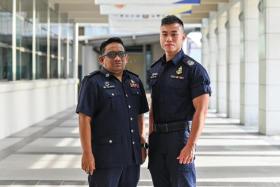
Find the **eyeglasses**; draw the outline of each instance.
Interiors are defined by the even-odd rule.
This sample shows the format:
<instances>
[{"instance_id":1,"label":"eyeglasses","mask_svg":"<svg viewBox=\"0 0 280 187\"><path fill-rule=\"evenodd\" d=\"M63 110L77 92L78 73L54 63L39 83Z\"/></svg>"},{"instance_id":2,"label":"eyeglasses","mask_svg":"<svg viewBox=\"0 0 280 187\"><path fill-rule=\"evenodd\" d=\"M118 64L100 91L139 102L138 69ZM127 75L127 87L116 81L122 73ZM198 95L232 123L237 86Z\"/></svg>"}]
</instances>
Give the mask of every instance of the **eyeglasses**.
<instances>
[{"instance_id":1,"label":"eyeglasses","mask_svg":"<svg viewBox=\"0 0 280 187\"><path fill-rule=\"evenodd\" d=\"M102 56L106 56L111 59L117 58L115 57L118 56L121 58L125 57L127 55L128 54L124 51L111 51L107 53Z\"/></svg>"}]
</instances>

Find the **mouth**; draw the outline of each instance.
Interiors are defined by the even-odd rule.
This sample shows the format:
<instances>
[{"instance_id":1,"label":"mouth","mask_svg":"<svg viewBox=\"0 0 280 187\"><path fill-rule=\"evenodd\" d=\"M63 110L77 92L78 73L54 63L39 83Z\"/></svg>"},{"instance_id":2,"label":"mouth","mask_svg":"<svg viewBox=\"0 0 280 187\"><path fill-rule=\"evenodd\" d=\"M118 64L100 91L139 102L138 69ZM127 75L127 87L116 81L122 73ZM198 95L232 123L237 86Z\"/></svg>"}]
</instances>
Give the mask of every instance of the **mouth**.
<instances>
[{"instance_id":1,"label":"mouth","mask_svg":"<svg viewBox=\"0 0 280 187\"><path fill-rule=\"evenodd\" d=\"M172 44L165 44L165 47L172 47L174 45Z\"/></svg>"}]
</instances>

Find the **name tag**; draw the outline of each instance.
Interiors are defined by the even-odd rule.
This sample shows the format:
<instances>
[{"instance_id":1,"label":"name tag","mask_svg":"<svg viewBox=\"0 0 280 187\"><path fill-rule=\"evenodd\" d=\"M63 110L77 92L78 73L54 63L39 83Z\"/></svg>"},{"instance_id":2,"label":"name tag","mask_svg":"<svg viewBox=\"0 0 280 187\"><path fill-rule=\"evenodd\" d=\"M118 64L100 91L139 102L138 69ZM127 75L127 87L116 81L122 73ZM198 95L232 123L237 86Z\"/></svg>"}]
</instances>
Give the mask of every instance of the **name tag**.
<instances>
[{"instance_id":1,"label":"name tag","mask_svg":"<svg viewBox=\"0 0 280 187\"><path fill-rule=\"evenodd\" d=\"M183 80L185 78L183 76L173 75L169 76L173 79L178 79Z\"/></svg>"}]
</instances>

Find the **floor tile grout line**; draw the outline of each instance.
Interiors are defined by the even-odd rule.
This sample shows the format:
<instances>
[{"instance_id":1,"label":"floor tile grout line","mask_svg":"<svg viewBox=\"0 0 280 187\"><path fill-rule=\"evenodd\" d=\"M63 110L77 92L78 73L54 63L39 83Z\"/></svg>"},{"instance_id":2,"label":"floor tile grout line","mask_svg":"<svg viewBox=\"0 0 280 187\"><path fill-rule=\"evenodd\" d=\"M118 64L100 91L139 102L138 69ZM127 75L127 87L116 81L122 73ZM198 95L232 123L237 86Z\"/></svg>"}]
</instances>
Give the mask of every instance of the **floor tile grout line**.
<instances>
[{"instance_id":1,"label":"floor tile grout line","mask_svg":"<svg viewBox=\"0 0 280 187\"><path fill-rule=\"evenodd\" d=\"M8 147L1 150L0 153L0 161L4 159L10 155L13 154L21 148L35 140L35 139L43 137L42 135L46 134L46 133L60 125L65 121L71 116L73 115L73 112L67 112L70 113L62 116L64 117L59 118L55 121L44 127L40 130L35 132L32 134L24 138L18 142ZM70 110L68 109L64 110L66 111ZM11 136L12 138L12 135Z\"/></svg>"}]
</instances>

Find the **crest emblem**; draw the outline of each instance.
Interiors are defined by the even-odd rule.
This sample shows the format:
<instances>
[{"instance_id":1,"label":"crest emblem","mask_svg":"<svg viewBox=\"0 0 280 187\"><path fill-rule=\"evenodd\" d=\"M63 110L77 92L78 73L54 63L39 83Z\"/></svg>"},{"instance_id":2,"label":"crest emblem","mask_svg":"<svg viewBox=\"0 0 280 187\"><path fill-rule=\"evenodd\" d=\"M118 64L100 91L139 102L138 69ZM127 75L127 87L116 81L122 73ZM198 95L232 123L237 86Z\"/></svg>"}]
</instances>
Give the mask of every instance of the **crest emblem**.
<instances>
[{"instance_id":1,"label":"crest emblem","mask_svg":"<svg viewBox=\"0 0 280 187\"><path fill-rule=\"evenodd\" d=\"M182 74L182 66L180 66L176 71L177 76L178 75Z\"/></svg>"},{"instance_id":2,"label":"crest emblem","mask_svg":"<svg viewBox=\"0 0 280 187\"><path fill-rule=\"evenodd\" d=\"M135 81L131 79L130 82L130 87L133 88L139 88L139 84L135 82Z\"/></svg>"}]
</instances>

